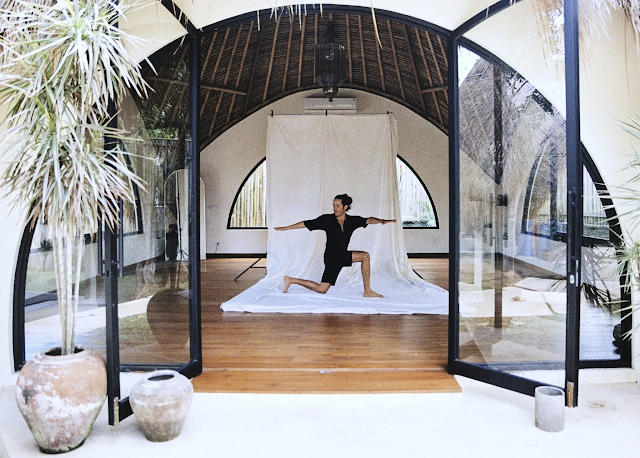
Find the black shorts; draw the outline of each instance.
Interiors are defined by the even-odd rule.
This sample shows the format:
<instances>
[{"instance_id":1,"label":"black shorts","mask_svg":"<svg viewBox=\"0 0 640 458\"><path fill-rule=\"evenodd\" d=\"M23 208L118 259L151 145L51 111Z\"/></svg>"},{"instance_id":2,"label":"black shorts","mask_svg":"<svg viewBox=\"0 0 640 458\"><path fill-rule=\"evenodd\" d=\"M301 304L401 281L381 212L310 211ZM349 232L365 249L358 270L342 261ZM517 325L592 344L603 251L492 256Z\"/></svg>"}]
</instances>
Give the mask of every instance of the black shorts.
<instances>
[{"instance_id":1,"label":"black shorts","mask_svg":"<svg viewBox=\"0 0 640 458\"><path fill-rule=\"evenodd\" d=\"M324 260L325 264L325 268L321 282L324 283L328 283L334 286L340 272L343 267L347 267L352 265L352 251L348 251L337 255L325 256Z\"/></svg>"}]
</instances>

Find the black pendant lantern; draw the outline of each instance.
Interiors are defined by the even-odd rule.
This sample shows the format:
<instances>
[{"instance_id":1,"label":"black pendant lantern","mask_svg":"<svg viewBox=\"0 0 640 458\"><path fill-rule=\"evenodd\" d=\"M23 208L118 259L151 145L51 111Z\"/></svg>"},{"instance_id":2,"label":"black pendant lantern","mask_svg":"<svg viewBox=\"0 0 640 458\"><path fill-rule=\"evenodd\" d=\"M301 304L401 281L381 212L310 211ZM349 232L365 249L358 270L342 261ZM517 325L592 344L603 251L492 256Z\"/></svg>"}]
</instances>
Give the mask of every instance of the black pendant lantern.
<instances>
[{"instance_id":1,"label":"black pendant lantern","mask_svg":"<svg viewBox=\"0 0 640 458\"><path fill-rule=\"evenodd\" d=\"M315 48L316 76L316 81L322 86L324 94L328 97L330 102L337 94L339 85L345 80L345 70L346 64L345 60L346 54L345 46L339 41L335 32L332 20L327 25L325 34Z\"/></svg>"}]
</instances>

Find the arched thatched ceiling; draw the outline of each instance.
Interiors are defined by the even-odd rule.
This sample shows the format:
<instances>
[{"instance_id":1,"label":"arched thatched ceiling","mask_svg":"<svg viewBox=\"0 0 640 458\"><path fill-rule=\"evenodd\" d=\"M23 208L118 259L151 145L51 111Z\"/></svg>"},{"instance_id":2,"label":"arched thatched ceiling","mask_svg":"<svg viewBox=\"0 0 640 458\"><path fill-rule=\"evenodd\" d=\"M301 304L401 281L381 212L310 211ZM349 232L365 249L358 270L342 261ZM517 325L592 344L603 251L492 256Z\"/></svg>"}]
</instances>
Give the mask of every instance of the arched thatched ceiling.
<instances>
[{"instance_id":1,"label":"arched thatched ceiling","mask_svg":"<svg viewBox=\"0 0 640 458\"><path fill-rule=\"evenodd\" d=\"M315 81L314 48L324 34L328 20L333 20L338 37L347 49L348 61L347 79L341 87L358 89L384 96L409 108L447 133L448 113L446 39L417 25L405 23L376 14L377 27L382 47L377 44L374 22L371 14L330 13L325 12L292 17L287 15L261 20L259 29L256 19L216 29L202 38L201 49L200 141L202 149L233 125L270 103L292 93L319 87ZM186 74L188 54L185 49L179 49L157 67L158 74L148 71L147 78L155 90L143 105L154 108L151 116L152 128L166 128L184 119L188 91Z\"/></svg>"}]
</instances>

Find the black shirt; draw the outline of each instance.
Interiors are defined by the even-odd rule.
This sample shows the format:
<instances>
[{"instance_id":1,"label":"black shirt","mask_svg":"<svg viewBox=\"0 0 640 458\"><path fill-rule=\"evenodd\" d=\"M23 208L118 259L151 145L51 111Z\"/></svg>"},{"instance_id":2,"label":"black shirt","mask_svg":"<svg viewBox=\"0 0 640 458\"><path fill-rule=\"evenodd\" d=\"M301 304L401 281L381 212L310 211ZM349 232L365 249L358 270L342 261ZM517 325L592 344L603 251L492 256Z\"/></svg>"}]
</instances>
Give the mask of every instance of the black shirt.
<instances>
[{"instance_id":1,"label":"black shirt","mask_svg":"<svg viewBox=\"0 0 640 458\"><path fill-rule=\"evenodd\" d=\"M326 232L327 240L324 255L325 264L334 259L343 257L346 252L351 237L354 231L358 228L367 226L367 219L359 216L353 216L347 215L343 224L344 230L341 227L339 222L334 214L324 214L312 220L303 221L308 230L322 230Z\"/></svg>"}]
</instances>

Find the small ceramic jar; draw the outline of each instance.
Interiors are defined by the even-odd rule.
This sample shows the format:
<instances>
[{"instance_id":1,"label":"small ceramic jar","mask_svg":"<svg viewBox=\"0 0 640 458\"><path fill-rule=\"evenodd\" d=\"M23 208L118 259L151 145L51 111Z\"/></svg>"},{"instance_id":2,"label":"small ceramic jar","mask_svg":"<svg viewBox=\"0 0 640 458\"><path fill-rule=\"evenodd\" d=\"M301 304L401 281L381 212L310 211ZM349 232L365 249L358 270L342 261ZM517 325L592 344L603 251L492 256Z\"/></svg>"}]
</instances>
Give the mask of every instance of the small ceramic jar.
<instances>
[{"instance_id":1,"label":"small ceramic jar","mask_svg":"<svg viewBox=\"0 0 640 458\"><path fill-rule=\"evenodd\" d=\"M129 398L133 412L147 439L154 442L162 442L171 440L177 437L180 433L192 401L193 393L193 387L189 379L174 370L159 370L147 374L135 384L130 393Z\"/></svg>"}]
</instances>

